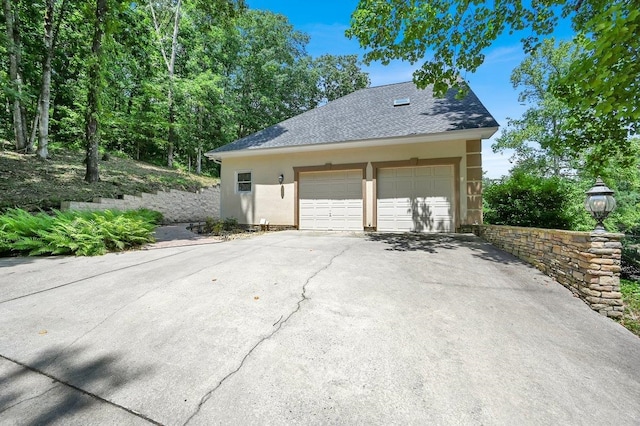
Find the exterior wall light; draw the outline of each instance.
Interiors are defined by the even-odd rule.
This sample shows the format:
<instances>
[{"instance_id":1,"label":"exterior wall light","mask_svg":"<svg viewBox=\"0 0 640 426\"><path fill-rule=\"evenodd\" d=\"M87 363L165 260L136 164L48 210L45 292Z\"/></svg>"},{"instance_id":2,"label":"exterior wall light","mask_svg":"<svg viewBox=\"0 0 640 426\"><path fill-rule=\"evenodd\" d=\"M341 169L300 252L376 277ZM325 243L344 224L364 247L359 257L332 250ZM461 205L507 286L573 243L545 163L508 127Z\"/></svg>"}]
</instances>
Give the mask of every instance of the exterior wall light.
<instances>
[{"instance_id":1,"label":"exterior wall light","mask_svg":"<svg viewBox=\"0 0 640 426\"><path fill-rule=\"evenodd\" d=\"M281 173L278 177L278 180L279 184L282 184L284 179L284 175L282 174Z\"/></svg>"},{"instance_id":2,"label":"exterior wall light","mask_svg":"<svg viewBox=\"0 0 640 426\"><path fill-rule=\"evenodd\" d=\"M614 192L606 186L599 176L594 186L586 192L587 197L585 203L585 208L597 222L596 227L593 232L598 233L602 233L606 232L603 225L603 222L616 207L616 202L613 196Z\"/></svg>"}]
</instances>

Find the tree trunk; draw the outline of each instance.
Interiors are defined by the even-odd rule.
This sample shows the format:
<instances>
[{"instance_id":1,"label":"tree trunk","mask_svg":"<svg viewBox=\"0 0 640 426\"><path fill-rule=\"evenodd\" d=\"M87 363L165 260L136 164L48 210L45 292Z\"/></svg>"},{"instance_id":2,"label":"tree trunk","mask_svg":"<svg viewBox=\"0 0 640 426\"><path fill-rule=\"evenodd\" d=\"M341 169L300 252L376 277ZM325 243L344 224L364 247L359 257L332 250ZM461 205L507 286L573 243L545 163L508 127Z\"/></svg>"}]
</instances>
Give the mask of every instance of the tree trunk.
<instances>
[{"instance_id":1,"label":"tree trunk","mask_svg":"<svg viewBox=\"0 0 640 426\"><path fill-rule=\"evenodd\" d=\"M44 37L45 55L43 61L43 71L41 91L38 105L39 125L39 134L37 154L40 158L46 159L48 155L49 127L49 115L51 91L51 75L52 69L51 65L53 53L53 28L54 0L46 0L46 6L44 28Z\"/></svg>"},{"instance_id":2,"label":"tree trunk","mask_svg":"<svg viewBox=\"0 0 640 426\"><path fill-rule=\"evenodd\" d=\"M201 174L202 168L201 169L202 163L202 148L198 146L197 150L196 169L196 174L199 175Z\"/></svg>"},{"instance_id":3,"label":"tree trunk","mask_svg":"<svg viewBox=\"0 0 640 426\"><path fill-rule=\"evenodd\" d=\"M168 95L169 119L168 139L167 154L167 166L172 169L173 163L174 152L175 138L175 108L173 100L173 83L171 80ZM171 75L169 79L173 80L173 75Z\"/></svg>"},{"instance_id":4,"label":"tree trunk","mask_svg":"<svg viewBox=\"0 0 640 426\"><path fill-rule=\"evenodd\" d=\"M174 86L175 63L177 52L177 42L179 29L181 6L181 0L177 0L174 22L174 25L172 37L172 45L168 73L169 71L169 91L168 95L169 113L168 153L168 167L173 167L173 161L175 141L175 106L173 100Z\"/></svg>"},{"instance_id":5,"label":"tree trunk","mask_svg":"<svg viewBox=\"0 0 640 426\"><path fill-rule=\"evenodd\" d=\"M173 26L172 41L170 56L168 56L162 41L161 29L159 21L155 13L153 3L149 0L148 4L152 15L155 30L158 40L160 51L167 67L169 79L168 98L168 103L169 125L167 141L167 163L168 167L172 167L173 163L175 143L175 119L174 90L174 83L175 63L177 52L177 45L179 30L181 4L181 0L177 0L175 11Z\"/></svg>"},{"instance_id":6,"label":"tree trunk","mask_svg":"<svg viewBox=\"0 0 640 426\"><path fill-rule=\"evenodd\" d=\"M24 140L24 146L23 150L28 153L30 152L27 143L28 129L27 110L25 104L22 99L23 94L22 89L24 84L22 74L22 44L21 40L20 17L17 11L14 14L14 25L13 29L14 35L14 39L16 48L15 52L17 65L17 72L19 92L20 126L21 139Z\"/></svg>"},{"instance_id":7,"label":"tree trunk","mask_svg":"<svg viewBox=\"0 0 640 426\"><path fill-rule=\"evenodd\" d=\"M107 0L96 0L96 10L94 28L94 33L88 73L89 81L86 116L86 131L85 135L86 149L86 168L85 181L92 183L99 181L98 157L99 141L99 122L98 118L100 107L99 101L101 84L102 40L104 34L107 9Z\"/></svg>"},{"instance_id":8,"label":"tree trunk","mask_svg":"<svg viewBox=\"0 0 640 426\"><path fill-rule=\"evenodd\" d=\"M7 45L9 57L9 77L13 92L10 97L13 98L13 123L15 138L15 146L17 151L24 151L27 146L26 120L24 116L24 108L21 101L22 87L22 77L20 71L20 51L21 47L19 41L19 29L14 25L15 21L15 17L11 5L11 0L4 0L4 10L6 25L7 41Z\"/></svg>"},{"instance_id":9,"label":"tree trunk","mask_svg":"<svg viewBox=\"0 0 640 426\"><path fill-rule=\"evenodd\" d=\"M38 132L38 128L40 117L40 113L37 109L36 114L36 115L33 120L31 126L31 131L26 150L28 151L26 152L33 152L33 148L35 144L35 140ZM38 106L40 103L40 99L38 99Z\"/></svg>"},{"instance_id":10,"label":"tree trunk","mask_svg":"<svg viewBox=\"0 0 640 426\"><path fill-rule=\"evenodd\" d=\"M198 144L196 150L197 154L196 161L196 174L199 175L201 174L201 167L202 147L202 143L198 136ZM197 130L199 135L204 134L203 129L204 114L199 105L196 109L198 117L198 125Z\"/></svg>"}]
</instances>

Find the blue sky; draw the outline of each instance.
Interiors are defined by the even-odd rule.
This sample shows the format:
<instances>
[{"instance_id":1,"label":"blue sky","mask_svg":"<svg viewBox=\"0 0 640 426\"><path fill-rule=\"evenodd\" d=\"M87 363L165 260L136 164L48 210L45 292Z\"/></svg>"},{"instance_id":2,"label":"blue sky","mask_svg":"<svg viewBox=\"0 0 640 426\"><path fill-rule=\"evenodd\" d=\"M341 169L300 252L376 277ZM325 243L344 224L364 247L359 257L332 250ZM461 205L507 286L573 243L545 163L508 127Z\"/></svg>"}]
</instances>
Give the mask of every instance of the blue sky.
<instances>
[{"instance_id":1,"label":"blue sky","mask_svg":"<svg viewBox=\"0 0 640 426\"><path fill-rule=\"evenodd\" d=\"M267 10L285 15L296 29L309 34L311 39L306 51L314 57L324 54L357 54L361 56L365 51L359 47L357 40L350 40L344 36L344 31L348 28L351 14L357 5L358 0L326 0L318 1L270 0L248 0L248 4L251 9ZM518 91L513 88L510 81L510 73L524 58L520 41L522 35L502 36L494 45L485 51L486 58L484 64L473 74L465 76L470 83L472 89L496 119L503 129L507 126L507 117L518 118L526 108L518 103ZM420 64L411 65L407 62L395 61L386 66L375 62L363 69L369 73L372 86L408 81L412 79L412 73ZM488 178L497 178L508 173L511 166L509 160L510 154L494 154L491 149L492 139L483 142L483 168ZM571 33L567 25L563 25L561 32L564 37ZM500 130L494 137L499 136Z\"/></svg>"}]
</instances>

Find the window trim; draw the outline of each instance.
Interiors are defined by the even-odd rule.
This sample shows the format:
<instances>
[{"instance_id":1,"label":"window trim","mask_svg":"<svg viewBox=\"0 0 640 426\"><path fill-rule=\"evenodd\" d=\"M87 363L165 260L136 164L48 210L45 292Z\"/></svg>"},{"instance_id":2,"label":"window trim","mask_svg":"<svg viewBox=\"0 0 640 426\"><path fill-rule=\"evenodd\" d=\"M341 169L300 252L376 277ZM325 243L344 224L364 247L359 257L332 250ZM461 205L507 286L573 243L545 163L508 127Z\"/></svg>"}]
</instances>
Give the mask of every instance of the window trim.
<instances>
[{"instance_id":1,"label":"window trim","mask_svg":"<svg viewBox=\"0 0 640 426\"><path fill-rule=\"evenodd\" d=\"M252 193L253 189L253 174L252 170L237 170L235 173L235 193L240 194L248 194ZM239 175L248 173L250 176L248 182L247 180L239 181ZM241 183L250 185L250 190L240 190L239 187Z\"/></svg>"}]
</instances>

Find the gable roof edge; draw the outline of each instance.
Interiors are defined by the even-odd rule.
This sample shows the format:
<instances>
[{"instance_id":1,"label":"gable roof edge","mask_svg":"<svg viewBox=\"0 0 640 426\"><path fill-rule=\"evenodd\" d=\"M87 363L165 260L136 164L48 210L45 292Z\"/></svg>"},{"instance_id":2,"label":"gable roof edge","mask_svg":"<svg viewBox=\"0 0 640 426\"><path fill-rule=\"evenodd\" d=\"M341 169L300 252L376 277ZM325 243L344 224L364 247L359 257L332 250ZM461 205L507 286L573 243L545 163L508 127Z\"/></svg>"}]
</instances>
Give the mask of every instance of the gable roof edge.
<instances>
[{"instance_id":1,"label":"gable roof edge","mask_svg":"<svg viewBox=\"0 0 640 426\"><path fill-rule=\"evenodd\" d=\"M217 152L211 151L203 154L208 158L216 162L220 161L224 158L236 158L263 155L270 155L333 150L387 146L406 144L437 142L442 142L460 140L488 139L498 131L498 127L489 127L485 128L466 129L436 133L420 134L388 138L371 139L325 143L280 147L259 148Z\"/></svg>"}]
</instances>

